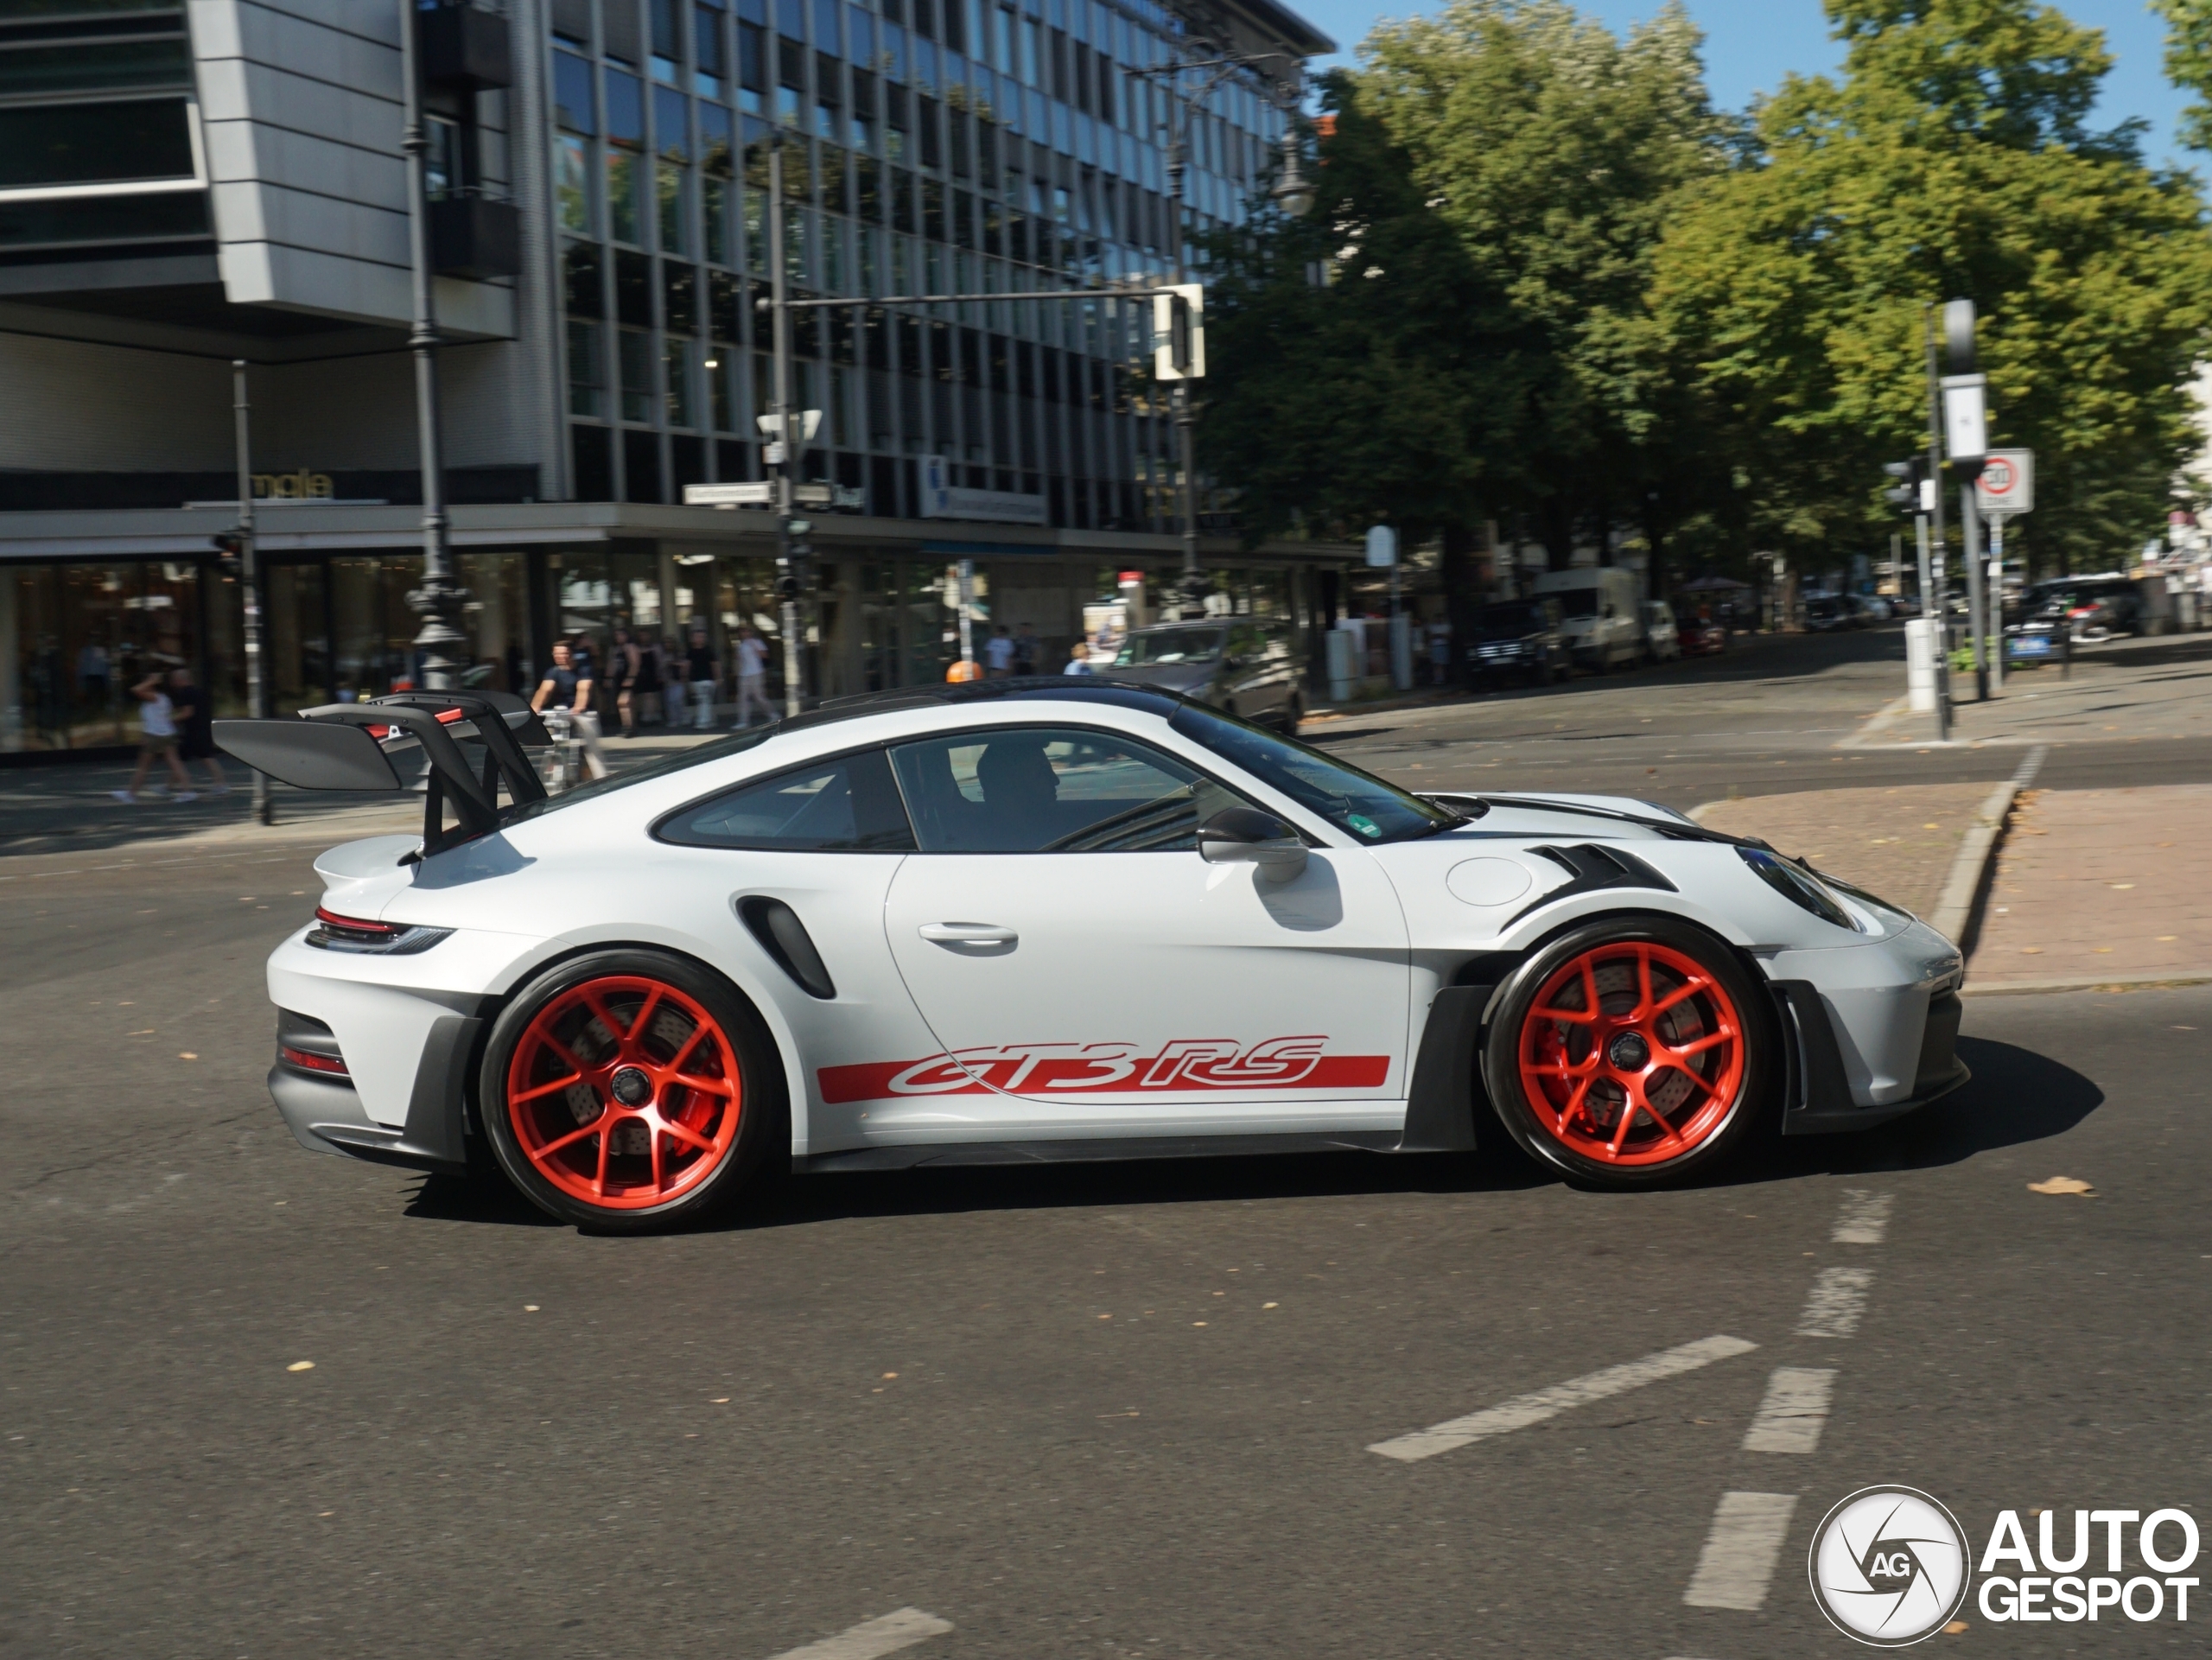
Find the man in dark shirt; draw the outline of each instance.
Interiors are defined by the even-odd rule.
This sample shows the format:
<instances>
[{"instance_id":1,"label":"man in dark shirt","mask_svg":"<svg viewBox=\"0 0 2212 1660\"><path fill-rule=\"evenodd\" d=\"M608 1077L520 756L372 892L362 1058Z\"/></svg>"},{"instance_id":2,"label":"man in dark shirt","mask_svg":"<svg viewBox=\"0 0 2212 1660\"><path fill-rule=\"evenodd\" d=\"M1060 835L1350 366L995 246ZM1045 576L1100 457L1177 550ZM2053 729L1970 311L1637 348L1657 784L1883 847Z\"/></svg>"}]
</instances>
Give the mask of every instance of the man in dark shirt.
<instances>
[{"instance_id":1,"label":"man in dark shirt","mask_svg":"<svg viewBox=\"0 0 2212 1660\"><path fill-rule=\"evenodd\" d=\"M212 735L212 704L205 691L195 684L189 669L180 667L170 671L168 690L179 743L178 752L189 771L192 762L204 764L209 777L208 794L218 796L228 793L228 785Z\"/></svg>"},{"instance_id":2,"label":"man in dark shirt","mask_svg":"<svg viewBox=\"0 0 2212 1660\"><path fill-rule=\"evenodd\" d=\"M581 741L588 771L593 779L604 778L608 771L601 746L597 717L591 709L593 683L588 665L579 671L569 643L560 640L552 648L553 663L531 698L531 708L541 712L550 705L569 714L576 737Z\"/></svg>"}]
</instances>

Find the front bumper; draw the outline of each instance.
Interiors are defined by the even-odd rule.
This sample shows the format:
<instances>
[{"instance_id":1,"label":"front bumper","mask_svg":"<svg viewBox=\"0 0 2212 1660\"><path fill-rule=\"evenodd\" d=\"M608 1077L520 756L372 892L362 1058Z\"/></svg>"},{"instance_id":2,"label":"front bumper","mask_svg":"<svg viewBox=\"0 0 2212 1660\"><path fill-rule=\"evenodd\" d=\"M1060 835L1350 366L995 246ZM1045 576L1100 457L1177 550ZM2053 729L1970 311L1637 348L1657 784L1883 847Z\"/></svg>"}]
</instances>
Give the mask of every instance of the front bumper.
<instances>
[{"instance_id":1,"label":"front bumper","mask_svg":"<svg viewBox=\"0 0 2212 1660\"><path fill-rule=\"evenodd\" d=\"M1770 982L1782 1027L1786 1071L1783 1133L1787 1135L1859 1131L1906 1115L1955 1091L1971 1079L1971 1072L1955 1053L1962 1006L1956 989L1929 996L1910 1092L1904 1097L1864 1106L1854 1101L1834 1023L1816 987L1806 981Z\"/></svg>"}]
</instances>

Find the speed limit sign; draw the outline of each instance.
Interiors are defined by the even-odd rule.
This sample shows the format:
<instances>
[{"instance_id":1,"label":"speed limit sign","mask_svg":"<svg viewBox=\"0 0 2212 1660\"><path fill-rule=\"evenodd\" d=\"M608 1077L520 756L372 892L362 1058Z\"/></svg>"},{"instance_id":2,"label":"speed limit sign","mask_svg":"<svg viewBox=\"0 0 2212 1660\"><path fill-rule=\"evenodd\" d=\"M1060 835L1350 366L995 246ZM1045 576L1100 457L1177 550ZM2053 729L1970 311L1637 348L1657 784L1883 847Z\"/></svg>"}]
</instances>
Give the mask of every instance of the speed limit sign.
<instances>
[{"instance_id":1,"label":"speed limit sign","mask_svg":"<svg viewBox=\"0 0 2212 1660\"><path fill-rule=\"evenodd\" d=\"M2030 512L2033 506L2033 451L2024 449L1990 450L1976 485L1976 505L1982 515L2015 515Z\"/></svg>"}]
</instances>

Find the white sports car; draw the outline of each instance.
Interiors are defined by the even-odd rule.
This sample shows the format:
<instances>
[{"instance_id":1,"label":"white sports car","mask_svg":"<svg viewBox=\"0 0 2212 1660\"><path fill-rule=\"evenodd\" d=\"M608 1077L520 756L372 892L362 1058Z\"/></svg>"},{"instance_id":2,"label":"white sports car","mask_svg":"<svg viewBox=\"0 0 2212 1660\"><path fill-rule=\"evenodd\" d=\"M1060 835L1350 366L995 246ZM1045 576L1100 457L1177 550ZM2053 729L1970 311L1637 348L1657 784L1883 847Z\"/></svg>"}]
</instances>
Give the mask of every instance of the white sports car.
<instances>
[{"instance_id":1,"label":"white sports car","mask_svg":"<svg viewBox=\"0 0 2212 1660\"><path fill-rule=\"evenodd\" d=\"M317 918L276 948L267 971L279 1028L271 1094L304 1146L438 1171L489 1162L553 1216L599 1231L643 1231L693 1222L738 1199L770 1158L804 1171L1294 1149L1453 1150L1511 1141L1579 1182L1628 1188L1685 1178L1755 1135L1860 1129L1912 1110L1967 1078L1954 1053L1963 964L1955 944L1898 909L1772 852L1633 799L1413 795L1310 747L1155 688L1043 678L989 682L853 698L547 798L526 756L543 728L509 696L422 692L215 728L232 754L306 788L404 788L387 756L416 748L427 759L428 834L358 840L323 855Z\"/></svg>"}]
</instances>

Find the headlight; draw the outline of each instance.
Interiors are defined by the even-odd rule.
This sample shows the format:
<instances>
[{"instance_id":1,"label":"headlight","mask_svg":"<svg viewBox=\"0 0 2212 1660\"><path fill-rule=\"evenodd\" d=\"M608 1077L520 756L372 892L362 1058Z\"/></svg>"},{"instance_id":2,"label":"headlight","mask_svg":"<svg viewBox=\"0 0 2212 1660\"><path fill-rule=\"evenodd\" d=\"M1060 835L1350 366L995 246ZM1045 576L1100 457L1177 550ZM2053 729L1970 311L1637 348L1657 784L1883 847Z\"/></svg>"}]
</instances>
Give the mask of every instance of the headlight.
<instances>
[{"instance_id":1,"label":"headlight","mask_svg":"<svg viewBox=\"0 0 2212 1660\"><path fill-rule=\"evenodd\" d=\"M1738 855L1759 878L1783 897L1825 921L1853 932L1861 932L1856 921L1822 881L1808 870L1768 850L1739 846Z\"/></svg>"}]
</instances>

